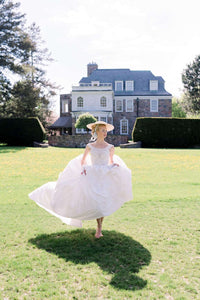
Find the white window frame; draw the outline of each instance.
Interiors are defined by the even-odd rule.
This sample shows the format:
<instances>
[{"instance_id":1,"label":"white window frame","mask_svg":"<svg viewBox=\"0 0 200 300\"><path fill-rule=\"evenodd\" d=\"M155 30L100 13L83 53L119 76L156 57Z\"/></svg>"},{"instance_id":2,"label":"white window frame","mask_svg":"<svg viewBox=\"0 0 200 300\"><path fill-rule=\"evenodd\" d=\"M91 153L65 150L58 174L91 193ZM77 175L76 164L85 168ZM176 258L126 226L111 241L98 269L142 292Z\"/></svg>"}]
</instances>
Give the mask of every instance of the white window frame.
<instances>
[{"instance_id":1,"label":"white window frame","mask_svg":"<svg viewBox=\"0 0 200 300\"><path fill-rule=\"evenodd\" d=\"M103 95L100 99L100 107L107 107L107 98L104 96ZM105 101L105 105L102 105L104 102L101 101Z\"/></svg>"},{"instance_id":2,"label":"white window frame","mask_svg":"<svg viewBox=\"0 0 200 300\"><path fill-rule=\"evenodd\" d=\"M76 133L79 134L86 134L87 132L88 131L83 128L76 128Z\"/></svg>"},{"instance_id":3,"label":"white window frame","mask_svg":"<svg viewBox=\"0 0 200 300\"><path fill-rule=\"evenodd\" d=\"M129 128L128 123L128 119L124 118L120 120L120 135L128 135ZM127 129L126 133L124 132L122 132L122 124L125 120L127 125Z\"/></svg>"},{"instance_id":4,"label":"white window frame","mask_svg":"<svg viewBox=\"0 0 200 300\"><path fill-rule=\"evenodd\" d=\"M95 115L94 116L97 120L98 121L104 121L104 120L101 119L104 118L105 118L105 123L106 121L107 123L107 116Z\"/></svg>"},{"instance_id":5,"label":"white window frame","mask_svg":"<svg viewBox=\"0 0 200 300\"><path fill-rule=\"evenodd\" d=\"M126 112L133 112L134 110L133 99L126 99ZM131 101L132 106L131 104L131 108L132 109L128 110L128 101Z\"/></svg>"},{"instance_id":6,"label":"white window frame","mask_svg":"<svg viewBox=\"0 0 200 300\"><path fill-rule=\"evenodd\" d=\"M123 91L123 81L115 81L115 91ZM121 83L121 89L117 89L118 82L119 83Z\"/></svg>"},{"instance_id":7,"label":"white window frame","mask_svg":"<svg viewBox=\"0 0 200 300\"><path fill-rule=\"evenodd\" d=\"M121 99L115 99L115 112L123 112L123 100ZM117 101L121 101L121 110L117 110Z\"/></svg>"},{"instance_id":8,"label":"white window frame","mask_svg":"<svg viewBox=\"0 0 200 300\"><path fill-rule=\"evenodd\" d=\"M158 89L158 80L150 80L150 91L157 91Z\"/></svg>"},{"instance_id":9,"label":"white window frame","mask_svg":"<svg viewBox=\"0 0 200 300\"><path fill-rule=\"evenodd\" d=\"M150 112L158 112L158 99L150 99Z\"/></svg>"},{"instance_id":10,"label":"white window frame","mask_svg":"<svg viewBox=\"0 0 200 300\"><path fill-rule=\"evenodd\" d=\"M126 89L126 91L133 91L134 89L134 81L130 80L132 81L126 81L125 87ZM131 83L131 88L129 88L129 86Z\"/></svg>"},{"instance_id":11,"label":"white window frame","mask_svg":"<svg viewBox=\"0 0 200 300\"><path fill-rule=\"evenodd\" d=\"M100 116L100 121L102 121L106 122L107 124L107 116ZM102 119L103 119L104 120L102 120Z\"/></svg>"},{"instance_id":12,"label":"white window frame","mask_svg":"<svg viewBox=\"0 0 200 300\"><path fill-rule=\"evenodd\" d=\"M78 97L77 100L77 108L83 108L84 106L84 102L83 97ZM79 105L79 100L82 100L82 105Z\"/></svg>"}]
</instances>

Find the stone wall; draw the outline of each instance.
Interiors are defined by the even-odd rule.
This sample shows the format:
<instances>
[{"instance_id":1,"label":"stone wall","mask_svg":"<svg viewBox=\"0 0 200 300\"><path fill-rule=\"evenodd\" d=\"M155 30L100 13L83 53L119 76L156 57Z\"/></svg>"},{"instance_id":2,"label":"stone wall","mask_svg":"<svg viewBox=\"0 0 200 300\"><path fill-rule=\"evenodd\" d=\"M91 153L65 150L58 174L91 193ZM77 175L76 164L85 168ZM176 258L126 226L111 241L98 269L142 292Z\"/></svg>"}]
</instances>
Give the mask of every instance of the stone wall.
<instances>
[{"instance_id":1,"label":"stone wall","mask_svg":"<svg viewBox=\"0 0 200 300\"><path fill-rule=\"evenodd\" d=\"M69 135L53 136L49 136L48 141L49 145L52 146L60 147L75 148L84 148L88 143L91 137L91 135L89 134L85 134L81 135L75 134L77 135ZM118 146L121 144L129 143L128 142L128 136L113 135L109 134L106 139L107 142L114 145L114 146Z\"/></svg>"}]
</instances>

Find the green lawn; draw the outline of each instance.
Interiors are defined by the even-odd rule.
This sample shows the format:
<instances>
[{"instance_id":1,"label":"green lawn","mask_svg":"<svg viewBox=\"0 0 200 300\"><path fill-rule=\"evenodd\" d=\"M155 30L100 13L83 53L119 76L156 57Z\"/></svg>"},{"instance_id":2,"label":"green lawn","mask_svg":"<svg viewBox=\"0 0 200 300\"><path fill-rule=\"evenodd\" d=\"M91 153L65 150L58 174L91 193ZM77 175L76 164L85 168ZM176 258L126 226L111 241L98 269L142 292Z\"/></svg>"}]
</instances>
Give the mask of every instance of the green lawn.
<instances>
[{"instance_id":1,"label":"green lawn","mask_svg":"<svg viewBox=\"0 0 200 300\"><path fill-rule=\"evenodd\" d=\"M96 221L85 221L82 229L77 229L66 225L40 208L32 201L27 196L32 190L46 182L56 180L59 173L71 159L83 152L84 149L0 147L0 284L0 299L68 299L194 299L200 299L200 150L122 149L116 147L116 152L127 164L132 170L134 200L125 204L119 211L105 219L102 239L96 240L94 236Z\"/></svg>"}]
</instances>

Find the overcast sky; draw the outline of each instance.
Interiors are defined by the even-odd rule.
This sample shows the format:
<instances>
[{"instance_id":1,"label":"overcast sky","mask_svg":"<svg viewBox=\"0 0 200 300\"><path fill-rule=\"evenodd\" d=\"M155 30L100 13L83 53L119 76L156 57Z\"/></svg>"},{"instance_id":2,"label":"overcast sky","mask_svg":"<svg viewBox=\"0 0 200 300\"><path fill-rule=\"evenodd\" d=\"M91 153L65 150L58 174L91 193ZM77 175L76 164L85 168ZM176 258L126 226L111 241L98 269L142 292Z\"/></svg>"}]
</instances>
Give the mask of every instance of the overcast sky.
<instances>
[{"instance_id":1,"label":"overcast sky","mask_svg":"<svg viewBox=\"0 0 200 300\"><path fill-rule=\"evenodd\" d=\"M153 74L164 78L166 90L175 96L179 96L182 90L181 73L188 63L192 62L196 56L200 54L200 33L199 0L169 0L163 1L157 0L46 0L18 0L21 4L20 11L26 13L28 24L35 22L41 28L41 35L56 61L48 67L48 76L51 81L55 82L63 87L62 93L70 93L72 85L78 84L79 80L86 75L86 65L94 60L100 68L129 68L133 70L151 70Z\"/></svg>"}]
</instances>

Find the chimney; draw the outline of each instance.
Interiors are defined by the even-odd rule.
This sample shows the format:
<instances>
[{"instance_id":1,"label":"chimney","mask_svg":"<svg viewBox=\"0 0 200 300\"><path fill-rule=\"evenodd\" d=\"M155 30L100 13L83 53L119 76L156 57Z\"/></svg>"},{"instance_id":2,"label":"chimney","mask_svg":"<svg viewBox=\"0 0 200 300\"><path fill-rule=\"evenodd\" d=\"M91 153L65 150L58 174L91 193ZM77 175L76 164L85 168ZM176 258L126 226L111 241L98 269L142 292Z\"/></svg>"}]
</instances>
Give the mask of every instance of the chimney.
<instances>
[{"instance_id":1,"label":"chimney","mask_svg":"<svg viewBox=\"0 0 200 300\"><path fill-rule=\"evenodd\" d=\"M97 69L98 69L98 65L96 63L92 62L93 63L89 63L87 66L87 76L90 76L93 71Z\"/></svg>"}]
</instances>

